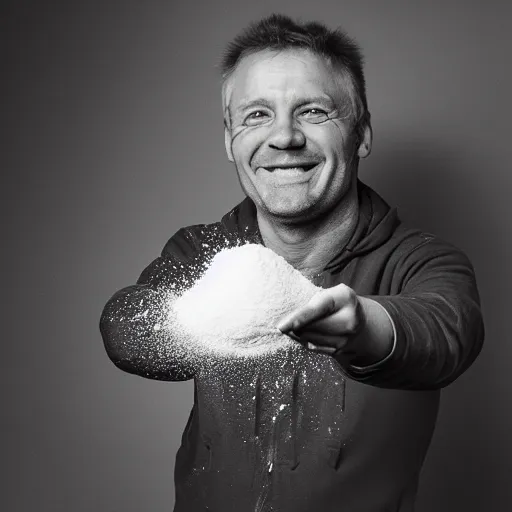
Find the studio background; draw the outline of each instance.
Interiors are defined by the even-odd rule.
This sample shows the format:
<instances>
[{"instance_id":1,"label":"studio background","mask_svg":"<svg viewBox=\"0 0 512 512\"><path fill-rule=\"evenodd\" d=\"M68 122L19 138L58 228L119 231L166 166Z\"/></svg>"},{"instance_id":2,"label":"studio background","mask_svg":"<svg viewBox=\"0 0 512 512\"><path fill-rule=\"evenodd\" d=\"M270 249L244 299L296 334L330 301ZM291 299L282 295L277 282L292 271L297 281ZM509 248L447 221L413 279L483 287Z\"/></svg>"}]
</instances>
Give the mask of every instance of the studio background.
<instances>
[{"instance_id":1,"label":"studio background","mask_svg":"<svg viewBox=\"0 0 512 512\"><path fill-rule=\"evenodd\" d=\"M118 371L106 357L97 325L104 303L118 289L133 283L176 230L185 225L215 221L243 198L234 170L224 154L218 63L225 44L247 23L274 12L327 22L331 27L342 26L360 43L365 53L368 96L374 131L373 155L362 161L360 177L398 208L402 218L459 246L470 256L477 273L487 329L485 349L472 368L444 392L436 434L425 464L417 512L502 511L512 500L512 392L510 382L512 343L510 335L512 236L512 180L510 32L511 4L506 1L404 0L284 1L205 0L171 1L21 1L1 3L2 51L7 51L2 82L2 150L5 304L1 362L4 379L3 453L2 509L11 512L41 511L64 512L162 512L172 510L174 458L193 399L193 383L166 383L146 380Z\"/></svg>"}]
</instances>

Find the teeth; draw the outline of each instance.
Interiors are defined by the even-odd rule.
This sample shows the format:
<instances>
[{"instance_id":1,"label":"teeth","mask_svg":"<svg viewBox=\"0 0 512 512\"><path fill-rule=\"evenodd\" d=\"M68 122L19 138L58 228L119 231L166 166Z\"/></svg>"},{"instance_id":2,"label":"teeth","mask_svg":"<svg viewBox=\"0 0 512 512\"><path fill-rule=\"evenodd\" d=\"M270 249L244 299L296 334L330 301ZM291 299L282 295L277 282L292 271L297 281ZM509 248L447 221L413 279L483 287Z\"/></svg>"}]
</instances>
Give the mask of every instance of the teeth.
<instances>
[{"instance_id":1,"label":"teeth","mask_svg":"<svg viewBox=\"0 0 512 512\"><path fill-rule=\"evenodd\" d=\"M303 172L305 171L304 167L277 167L270 169L270 172L279 171L286 171L291 172L296 171Z\"/></svg>"}]
</instances>

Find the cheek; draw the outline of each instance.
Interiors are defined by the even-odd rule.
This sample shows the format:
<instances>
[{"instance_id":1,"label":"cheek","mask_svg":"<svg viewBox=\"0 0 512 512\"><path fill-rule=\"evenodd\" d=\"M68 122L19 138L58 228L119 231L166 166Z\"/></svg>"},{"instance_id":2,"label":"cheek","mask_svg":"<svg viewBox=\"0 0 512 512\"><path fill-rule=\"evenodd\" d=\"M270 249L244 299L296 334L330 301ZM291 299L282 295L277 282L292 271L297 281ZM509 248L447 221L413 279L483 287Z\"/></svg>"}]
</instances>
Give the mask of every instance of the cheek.
<instances>
[{"instance_id":1,"label":"cheek","mask_svg":"<svg viewBox=\"0 0 512 512\"><path fill-rule=\"evenodd\" d=\"M336 136L339 142L338 145L338 151L343 153L345 155L352 157L354 152L357 150L356 144L357 136L354 130L347 127L345 123L337 122L334 125L336 133L335 137Z\"/></svg>"},{"instance_id":2,"label":"cheek","mask_svg":"<svg viewBox=\"0 0 512 512\"><path fill-rule=\"evenodd\" d=\"M345 145L346 134L341 125L335 120L330 120L320 124L310 125L303 128L303 132L310 146L318 148L328 157L329 155L343 153Z\"/></svg>"},{"instance_id":3,"label":"cheek","mask_svg":"<svg viewBox=\"0 0 512 512\"><path fill-rule=\"evenodd\" d=\"M333 120L330 125L330 131L329 135L330 139L333 143L338 152L345 152L347 148L347 142L349 138L346 127L343 123Z\"/></svg>"},{"instance_id":4,"label":"cheek","mask_svg":"<svg viewBox=\"0 0 512 512\"><path fill-rule=\"evenodd\" d=\"M231 139L231 148L235 161L244 164L250 164L255 154L265 141L265 134L260 128L259 130L246 128L235 134Z\"/></svg>"}]
</instances>

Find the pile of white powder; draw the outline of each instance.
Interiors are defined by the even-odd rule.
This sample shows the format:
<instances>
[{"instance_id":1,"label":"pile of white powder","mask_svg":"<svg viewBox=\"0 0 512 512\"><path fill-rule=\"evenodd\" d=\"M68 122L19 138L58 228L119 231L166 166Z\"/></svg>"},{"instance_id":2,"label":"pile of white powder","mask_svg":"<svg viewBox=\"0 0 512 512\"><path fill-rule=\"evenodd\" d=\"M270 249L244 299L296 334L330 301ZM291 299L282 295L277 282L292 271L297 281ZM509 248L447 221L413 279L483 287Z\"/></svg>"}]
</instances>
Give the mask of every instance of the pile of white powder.
<instances>
[{"instance_id":1,"label":"pile of white powder","mask_svg":"<svg viewBox=\"0 0 512 512\"><path fill-rule=\"evenodd\" d=\"M296 342L279 331L276 326L281 319L296 308L305 304L318 290L311 282L273 251L258 244L249 244L222 250L214 256L208 268L200 279L174 302L172 314L179 327L196 348L221 356L254 356L267 354Z\"/></svg>"}]
</instances>

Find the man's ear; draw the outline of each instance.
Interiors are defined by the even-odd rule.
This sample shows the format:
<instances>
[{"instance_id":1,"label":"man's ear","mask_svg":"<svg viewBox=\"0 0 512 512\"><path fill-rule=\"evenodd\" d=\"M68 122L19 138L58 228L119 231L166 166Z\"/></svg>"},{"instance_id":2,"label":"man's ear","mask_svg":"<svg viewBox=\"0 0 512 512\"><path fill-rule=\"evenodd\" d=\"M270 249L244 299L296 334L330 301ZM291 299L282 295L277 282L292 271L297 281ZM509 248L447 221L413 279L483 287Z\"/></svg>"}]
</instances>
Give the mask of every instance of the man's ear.
<instances>
[{"instance_id":1,"label":"man's ear","mask_svg":"<svg viewBox=\"0 0 512 512\"><path fill-rule=\"evenodd\" d=\"M362 135L363 135L357 151L357 153L360 158L365 158L370 154L372 146L372 140L373 136L371 126L368 124L366 124Z\"/></svg>"},{"instance_id":2,"label":"man's ear","mask_svg":"<svg viewBox=\"0 0 512 512\"><path fill-rule=\"evenodd\" d=\"M231 133L227 126L224 126L224 131L225 147L228 158L230 162L234 162L234 160L231 147L232 143L232 140Z\"/></svg>"}]
</instances>

